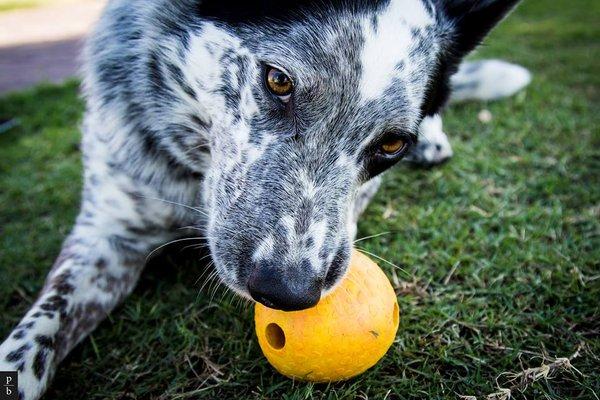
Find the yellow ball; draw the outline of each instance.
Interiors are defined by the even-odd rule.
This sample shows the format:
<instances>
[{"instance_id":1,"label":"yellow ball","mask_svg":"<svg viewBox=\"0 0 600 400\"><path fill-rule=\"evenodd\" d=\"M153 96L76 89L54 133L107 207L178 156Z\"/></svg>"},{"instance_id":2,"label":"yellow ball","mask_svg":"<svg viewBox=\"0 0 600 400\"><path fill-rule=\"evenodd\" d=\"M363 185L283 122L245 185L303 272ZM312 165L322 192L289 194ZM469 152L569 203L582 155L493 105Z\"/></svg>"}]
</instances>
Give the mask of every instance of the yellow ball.
<instances>
[{"instance_id":1,"label":"yellow ball","mask_svg":"<svg viewBox=\"0 0 600 400\"><path fill-rule=\"evenodd\" d=\"M325 382L345 380L362 373L374 365L382 358L393 342L399 324L399 309L395 292L386 276L375 262L354 249L347 275L337 287L314 307L306 310L287 312L271 309L257 303L255 307L255 327L260 346L268 361L282 374L295 379L318 382Z\"/></svg>"}]
</instances>

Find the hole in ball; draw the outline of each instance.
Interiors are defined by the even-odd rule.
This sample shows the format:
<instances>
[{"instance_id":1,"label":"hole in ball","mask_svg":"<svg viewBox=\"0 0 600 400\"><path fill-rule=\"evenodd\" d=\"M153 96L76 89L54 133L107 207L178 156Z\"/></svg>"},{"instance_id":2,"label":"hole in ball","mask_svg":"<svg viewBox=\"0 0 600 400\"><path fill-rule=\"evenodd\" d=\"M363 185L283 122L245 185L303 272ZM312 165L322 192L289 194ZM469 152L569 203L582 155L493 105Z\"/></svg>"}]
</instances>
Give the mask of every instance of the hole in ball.
<instances>
[{"instance_id":1,"label":"hole in ball","mask_svg":"<svg viewBox=\"0 0 600 400\"><path fill-rule=\"evenodd\" d=\"M286 340L284 332L280 326L275 323L270 323L266 328L265 334L267 341L271 347L277 350L282 349L285 345Z\"/></svg>"},{"instance_id":2,"label":"hole in ball","mask_svg":"<svg viewBox=\"0 0 600 400\"><path fill-rule=\"evenodd\" d=\"M399 307L397 303L394 303L393 312L393 317L392 315L394 325L397 325L399 321Z\"/></svg>"}]
</instances>

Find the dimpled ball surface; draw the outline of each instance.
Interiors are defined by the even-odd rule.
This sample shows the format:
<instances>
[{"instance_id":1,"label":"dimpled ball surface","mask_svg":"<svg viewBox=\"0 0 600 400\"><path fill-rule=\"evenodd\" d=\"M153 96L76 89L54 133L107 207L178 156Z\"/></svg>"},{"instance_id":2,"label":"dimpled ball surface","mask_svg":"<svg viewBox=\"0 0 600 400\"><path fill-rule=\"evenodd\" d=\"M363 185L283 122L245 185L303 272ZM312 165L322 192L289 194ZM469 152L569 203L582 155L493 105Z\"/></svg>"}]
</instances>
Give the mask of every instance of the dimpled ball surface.
<instances>
[{"instance_id":1,"label":"dimpled ball surface","mask_svg":"<svg viewBox=\"0 0 600 400\"><path fill-rule=\"evenodd\" d=\"M375 262L354 249L347 275L339 285L313 308L301 311L285 312L268 308L257 302L255 309L255 326L260 346L269 362L282 374L297 379L318 382L327 382L345 380L360 374L377 363L391 346L398 328L399 310L396 295L386 276Z\"/></svg>"}]
</instances>

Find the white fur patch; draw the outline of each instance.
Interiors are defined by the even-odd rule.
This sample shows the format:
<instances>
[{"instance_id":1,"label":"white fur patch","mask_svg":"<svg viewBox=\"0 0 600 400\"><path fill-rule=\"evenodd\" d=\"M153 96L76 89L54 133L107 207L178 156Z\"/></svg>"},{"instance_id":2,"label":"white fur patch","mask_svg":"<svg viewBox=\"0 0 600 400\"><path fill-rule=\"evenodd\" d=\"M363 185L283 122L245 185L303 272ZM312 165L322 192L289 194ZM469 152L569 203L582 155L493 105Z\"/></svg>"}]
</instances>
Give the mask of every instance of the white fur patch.
<instances>
[{"instance_id":1,"label":"white fur patch","mask_svg":"<svg viewBox=\"0 0 600 400\"><path fill-rule=\"evenodd\" d=\"M420 0L393 0L390 4L377 18L377 23L373 24L370 19L364 20L363 31L365 42L361 55L362 75L360 86L361 95L366 100L372 100L380 96L383 92L392 82L399 72L396 68L400 62L407 59L412 45L412 38L411 29L430 25L433 21Z\"/></svg>"},{"instance_id":2,"label":"white fur patch","mask_svg":"<svg viewBox=\"0 0 600 400\"><path fill-rule=\"evenodd\" d=\"M484 61L466 62L461 64L457 73L451 77L451 81L453 89L451 100L456 102L470 100L494 100L513 95L528 85L531 81L531 73L526 69L518 65L499 60L482 60Z\"/></svg>"},{"instance_id":3,"label":"white fur patch","mask_svg":"<svg viewBox=\"0 0 600 400\"><path fill-rule=\"evenodd\" d=\"M254 253L252 258L256 263L260 260L266 259L272 254L274 247L274 237L270 234L264 238L260 243Z\"/></svg>"},{"instance_id":4,"label":"white fur patch","mask_svg":"<svg viewBox=\"0 0 600 400\"><path fill-rule=\"evenodd\" d=\"M314 182L310 177L308 173L304 168L298 172L298 183L302 189L302 193L305 198L311 200L315 197L317 193L317 189Z\"/></svg>"},{"instance_id":5,"label":"white fur patch","mask_svg":"<svg viewBox=\"0 0 600 400\"><path fill-rule=\"evenodd\" d=\"M427 162L434 163L447 159L453 156L453 151L447 136L443 131L442 126L442 118L438 115L427 117L421 123L419 131L419 141L423 142L428 145L424 148L422 156Z\"/></svg>"},{"instance_id":6,"label":"white fur patch","mask_svg":"<svg viewBox=\"0 0 600 400\"><path fill-rule=\"evenodd\" d=\"M328 229L328 223L326 219L322 219L318 220L312 219L306 233L298 233L295 228L295 218L291 215L285 215L280 220L280 224L286 229L286 240L288 247L288 252L282 265L293 264L300 261L307 255L312 268L315 272L319 272L322 266L322 261L319 257L319 251L324 245ZM303 245L308 238L313 239L313 243L309 248ZM260 251L262 255L263 242L258 247L257 252ZM257 256L255 252L254 258ZM270 245L270 243L265 244Z\"/></svg>"},{"instance_id":7,"label":"white fur patch","mask_svg":"<svg viewBox=\"0 0 600 400\"><path fill-rule=\"evenodd\" d=\"M326 236L327 232L328 224L326 218L318 221L313 221L309 227L308 232L308 237L311 237L314 241L313 251L309 252L310 256L309 259L312 267L314 271L319 271L321 267L321 261L319 257L319 253L318 249L321 249L325 241Z\"/></svg>"}]
</instances>

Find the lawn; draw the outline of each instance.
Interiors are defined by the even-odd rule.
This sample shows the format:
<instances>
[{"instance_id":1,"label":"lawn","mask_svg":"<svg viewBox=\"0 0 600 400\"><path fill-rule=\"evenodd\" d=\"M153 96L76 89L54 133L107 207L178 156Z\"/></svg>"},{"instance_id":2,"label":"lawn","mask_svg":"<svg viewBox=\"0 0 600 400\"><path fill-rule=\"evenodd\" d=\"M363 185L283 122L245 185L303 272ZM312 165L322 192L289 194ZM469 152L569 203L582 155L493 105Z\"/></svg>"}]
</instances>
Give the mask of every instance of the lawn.
<instances>
[{"instance_id":1,"label":"lawn","mask_svg":"<svg viewBox=\"0 0 600 400\"><path fill-rule=\"evenodd\" d=\"M475 57L499 57L519 63L533 70L534 81L527 91L500 103L459 105L449 109L444 122L457 156L440 168L422 172L402 165L386 175L385 184L359 225L359 237L388 233L358 243L361 247L397 265L400 269L381 263L396 288L401 309L400 328L394 344L382 362L363 375L343 384L317 385L294 382L276 374L262 357L253 333L252 308L235 300L231 294L210 284L202 290L204 264L185 260L198 257L196 251L173 248L150 264L134 294L64 361L46 398L51 399L384 399L458 399L460 395L482 398L514 385L513 396L518 399L597 399L600 394L600 120L600 2L593 0L528 0L489 39ZM5 337L34 299L77 213L81 170L78 127L84 107L77 96L77 81L60 86L45 86L0 99L0 119L14 119L16 126L0 133L0 334ZM524 387L517 373L544 364L557 366L549 376ZM481 123L476 115L485 108L494 116L490 123ZM556 357L569 357L579 351L570 368Z\"/></svg>"}]
</instances>

